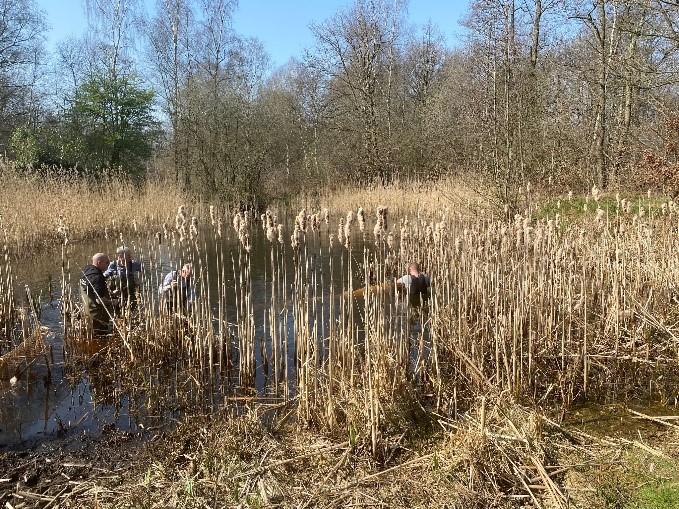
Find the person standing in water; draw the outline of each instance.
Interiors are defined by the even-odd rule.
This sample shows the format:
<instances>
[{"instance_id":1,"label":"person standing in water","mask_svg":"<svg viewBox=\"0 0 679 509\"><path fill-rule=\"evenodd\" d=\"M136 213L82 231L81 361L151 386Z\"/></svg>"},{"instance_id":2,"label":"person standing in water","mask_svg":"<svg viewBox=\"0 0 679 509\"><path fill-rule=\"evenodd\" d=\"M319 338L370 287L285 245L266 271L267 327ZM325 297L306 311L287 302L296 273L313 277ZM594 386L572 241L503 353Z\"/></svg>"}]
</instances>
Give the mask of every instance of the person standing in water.
<instances>
[{"instance_id":1,"label":"person standing in water","mask_svg":"<svg viewBox=\"0 0 679 509\"><path fill-rule=\"evenodd\" d=\"M120 246L116 252L116 260L112 261L104 273L104 277L109 278L113 277L116 291L120 298L120 305L123 310L129 309L131 312L137 309L137 298L136 294L138 285L137 276L142 270L142 263L133 259L132 251L128 247Z\"/></svg>"},{"instance_id":2,"label":"person standing in water","mask_svg":"<svg viewBox=\"0 0 679 509\"><path fill-rule=\"evenodd\" d=\"M395 284L400 293L404 293L408 296L410 305L417 306L427 302L429 298L431 282L430 277L422 271L418 263L413 262L408 265L408 273L400 278L396 280Z\"/></svg>"},{"instance_id":3,"label":"person standing in water","mask_svg":"<svg viewBox=\"0 0 679 509\"><path fill-rule=\"evenodd\" d=\"M83 268L79 282L84 315L87 317L92 332L95 337L100 337L109 334L114 311L113 307L115 303L109 292L104 275L104 272L109 265L109 257L103 253L98 253L93 255L91 263Z\"/></svg>"},{"instance_id":4,"label":"person standing in water","mask_svg":"<svg viewBox=\"0 0 679 509\"><path fill-rule=\"evenodd\" d=\"M160 288L160 291L164 301L166 310L170 313L185 313L190 310L196 298L193 277L193 269L191 264L185 264L180 271L172 271L166 275Z\"/></svg>"}]
</instances>

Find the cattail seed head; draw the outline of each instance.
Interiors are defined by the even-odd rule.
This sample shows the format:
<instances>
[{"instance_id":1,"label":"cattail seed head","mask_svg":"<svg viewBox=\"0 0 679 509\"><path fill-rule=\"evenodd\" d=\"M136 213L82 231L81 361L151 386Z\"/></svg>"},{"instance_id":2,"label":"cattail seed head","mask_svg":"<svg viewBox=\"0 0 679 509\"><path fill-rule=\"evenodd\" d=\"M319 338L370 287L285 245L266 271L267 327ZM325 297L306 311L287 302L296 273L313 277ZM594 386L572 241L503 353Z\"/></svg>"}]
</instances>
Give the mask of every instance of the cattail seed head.
<instances>
[{"instance_id":1,"label":"cattail seed head","mask_svg":"<svg viewBox=\"0 0 679 509\"><path fill-rule=\"evenodd\" d=\"M344 218L340 218L338 225L337 238L337 239L340 244L344 244L345 242L344 237L345 235Z\"/></svg>"},{"instance_id":2,"label":"cattail seed head","mask_svg":"<svg viewBox=\"0 0 679 509\"><path fill-rule=\"evenodd\" d=\"M197 225L198 227L198 221L197 219L194 215L191 219L190 232L190 238L193 239L198 235L198 230Z\"/></svg>"},{"instance_id":3,"label":"cattail seed head","mask_svg":"<svg viewBox=\"0 0 679 509\"><path fill-rule=\"evenodd\" d=\"M345 247L349 249L351 241L351 230L354 217L353 212L349 210L346 217L346 221L344 225L344 235Z\"/></svg>"},{"instance_id":4,"label":"cattail seed head","mask_svg":"<svg viewBox=\"0 0 679 509\"><path fill-rule=\"evenodd\" d=\"M279 244L283 245L284 243L284 235L283 226L282 224L278 224L277 228L278 232L278 240Z\"/></svg>"},{"instance_id":5,"label":"cattail seed head","mask_svg":"<svg viewBox=\"0 0 679 509\"><path fill-rule=\"evenodd\" d=\"M295 226L293 232L291 236L291 247L296 250L299 246L302 233L302 231L300 228L299 224L295 224Z\"/></svg>"},{"instance_id":6,"label":"cattail seed head","mask_svg":"<svg viewBox=\"0 0 679 509\"><path fill-rule=\"evenodd\" d=\"M237 212L233 217L233 226L234 230L238 233L240 231L241 223L244 221L240 212Z\"/></svg>"},{"instance_id":7,"label":"cattail seed head","mask_svg":"<svg viewBox=\"0 0 679 509\"><path fill-rule=\"evenodd\" d=\"M275 228L271 225L267 225L266 232L266 237L269 242L272 243L276 241L276 232Z\"/></svg>"},{"instance_id":8,"label":"cattail seed head","mask_svg":"<svg viewBox=\"0 0 679 509\"><path fill-rule=\"evenodd\" d=\"M395 241L394 236L392 232L390 232L387 236L386 242L389 249L393 250L395 246Z\"/></svg>"}]
</instances>

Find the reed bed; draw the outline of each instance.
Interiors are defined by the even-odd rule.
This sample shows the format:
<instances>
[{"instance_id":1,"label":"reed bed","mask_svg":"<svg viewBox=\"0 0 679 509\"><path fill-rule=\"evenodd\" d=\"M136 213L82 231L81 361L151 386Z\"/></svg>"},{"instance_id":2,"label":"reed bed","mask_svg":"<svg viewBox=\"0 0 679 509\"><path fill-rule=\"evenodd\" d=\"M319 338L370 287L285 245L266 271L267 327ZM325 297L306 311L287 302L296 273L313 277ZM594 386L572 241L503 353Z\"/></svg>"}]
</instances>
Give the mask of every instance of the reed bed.
<instances>
[{"instance_id":1,"label":"reed bed","mask_svg":"<svg viewBox=\"0 0 679 509\"><path fill-rule=\"evenodd\" d=\"M161 223L172 219L177 208L184 199L175 186L149 180L142 185L128 178L109 171L102 171L84 176L56 168L48 168L26 172L18 169L11 162L0 161L0 177L3 183L3 198L0 204L0 231L12 256L31 255L48 246L58 245L66 232L72 241L94 238L114 237L117 231L132 231L147 224Z\"/></svg>"},{"instance_id":2,"label":"reed bed","mask_svg":"<svg viewBox=\"0 0 679 509\"><path fill-rule=\"evenodd\" d=\"M13 343L12 338L17 318L17 308L15 300L15 288L13 271L7 246L5 243L0 259L0 355L4 354L7 350L11 349Z\"/></svg>"},{"instance_id":3,"label":"reed bed","mask_svg":"<svg viewBox=\"0 0 679 509\"><path fill-rule=\"evenodd\" d=\"M182 206L171 224L160 225L154 236L119 237L146 262L140 293L140 314L117 316L113 333L128 361L144 368L141 386L162 382L189 388L194 402L213 409L253 388L261 396L294 403L298 422L327 431L355 434L368 442L375 455L383 454L381 437L417 416L426 407L450 416L471 407L479 396L494 391L511 395L517 402L564 410L581 401L613 401L619 398L665 401L676 391L679 348L674 283L679 276L677 258L679 219L675 206L669 202L660 214L628 213L623 200L613 215L602 215L596 209L581 222L565 224L558 215L538 220L518 215L510 220L489 215L470 216L439 210L437 219L391 215L383 206L367 219L363 210L336 213L302 210L289 222L271 210L260 216L210 208L209 216L198 219ZM195 267L198 300L189 314L163 312L158 290L163 274L190 261ZM392 281L412 259L421 262L434 280L430 302L422 308L409 307L396 293ZM69 336L74 342L84 334L74 303L65 305ZM65 295L72 293L73 272L65 275Z\"/></svg>"},{"instance_id":4,"label":"reed bed","mask_svg":"<svg viewBox=\"0 0 679 509\"><path fill-rule=\"evenodd\" d=\"M558 422L575 403L619 401L665 402L677 399L679 340L677 303L679 211L674 203L657 197L629 201L619 197L603 210L598 192L584 200L582 217L565 221L558 212L533 216L534 207L511 218L482 209L475 215L437 207L414 215L367 203L354 209L303 208L290 214L286 209L235 213L224 207L177 207L171 220L154 220L133 230L118 229L108 242L130 247L143 264L138 293L139 309L115 310L112 337L98 344L91 356L107 368L101 377L89 372L95 400L113 403L126 395L130 413L143 408L145 415L234 415L214 432L230 441L211 451L215 436L202 436L190 471L149 473L148 482L176 496L177 476L202 498L227 478L250 483L266 475L266 487L238 482L225 491L240 490L233 503L243 502L256 491L264 503L319 501L329 507L346 500L362 501L360 486L368 486L389 503L414 504L408 492L382 493L380 480L405 481L401 474L411 469L436 484L419 499L445 502L455 490L455 504L501 504L567 507L570 495L555 455L566 447L583 448L583 438L561 428ZM87 323L81 318L76 288L83 260L75 260L69 228L59 230L62 247L62 303L67 359L88 362ZM278 475L301 457L303 466L318 455L298 444L282 449L267 436L289 428L291 435L326 437L330 442L315 452L332 458L329 464L314 463L319 480L312 490L285 484ZM196 300L189 311L167 309L159 290L165 273L193 263ZM410 261L418 261L432 278L431 299L423 306L411 306L393 283ZM406 431L433 425L443 428L447 440L416 456L394 458ZM272 466L224 465L226 455L250 449L269 458ZM338 489L337 476L365 452L364 476L350 477ZM275 413L275 419L257 413L252 422L246 418L252 405ZM252 439L271 448L265 451L241 442ZM129 499L141 500L135 488Z\"/></svg>"},{"instance_id":5,"label":"reed bed","mask_svg":"<svg viewBox=\"0 0 679 509\"><path fill-rule=\"evenodd\" d=\"M10 255L6 243L0 258L0 382L9 381L10 385L14 385L20 376L25 377L35 359L46 354L47 346L44 341L44 335L48 332L40 326L40 303L34 299L29 287L25 286L24 290L26 306L20 306L17 300L17 285L13 265L13 259Z\"/></svg>"}]
</instances>

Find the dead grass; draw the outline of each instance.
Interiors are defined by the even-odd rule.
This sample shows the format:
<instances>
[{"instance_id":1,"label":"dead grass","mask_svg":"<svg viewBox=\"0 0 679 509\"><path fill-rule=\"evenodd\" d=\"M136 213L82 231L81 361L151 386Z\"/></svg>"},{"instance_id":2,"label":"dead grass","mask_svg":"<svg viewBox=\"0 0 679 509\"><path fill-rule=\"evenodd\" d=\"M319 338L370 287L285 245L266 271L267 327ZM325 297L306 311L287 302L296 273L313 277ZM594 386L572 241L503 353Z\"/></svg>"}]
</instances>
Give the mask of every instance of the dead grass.
<instances>
[{"instance_id":1,"label":"dead grass","mask_svg":"<svg viewBox=\"0 0 679 509\"><path fill-rule=\"evenodd\" d=\"M522 507L657 507L643 502L672 499L671 483L676 481L676 435L670 430L659 430L652 443L589 435L573 429L564 429L545 416L500 397L484 402L454 421L431 414L429 431L408 431L388 438L384 456L378 459L372 454L367 436L326 435L291 422L287 406L262 405L231 416L222 415L219 419L195 418L183 421L172 433L149 436L146 443L116 435L104 438L111 452L103 456L101 447L90 451L40 451L24 458L10 453L0 457L0 466L14 465L5 470L11 485L0 486L0 502L17 507L45 506L118 508L193 507L449 507L453 508Z\"/></svg>"},{"instance_id":2,"label":"dead grass","mask_svg":"<svg viewBox=\"0 0 679 509\"><path fill-rule=\"evenodd\" d=\"M0 166L0 176L3 186L3 198L0 202L0 232L4 234L10 253L24 255L31 254L44 247L63 241L65 231L72 241L105 236L114 237L121 232L128 232L151 224L155 225L173 220L177 207L185 201L180 192L171 185L151 181L140 184L119 176L102 174L85 178L72 175L62 170L47 170L30 174L22 174L10 164L2 162Z\"/></svg>"},{"instance_id":3,"label":"dead grass","mask_svg":"<svg viewBox=\"0 0 679 509\"><path fill-rule=\"evenodd\" d=\"M293 208L326 208L331 211L356 210L361 207L372 217L378 207L388 205L390 214L395 216L426 217L443 211L447 209L455 213L467 213L490 206L484 196L476 192L460 181L452 178L443 179L417 183L397 181L387 185L358 186L354 185L322 190L317 198L300 197L293 203Z\"/></svg>"}]
</instances>

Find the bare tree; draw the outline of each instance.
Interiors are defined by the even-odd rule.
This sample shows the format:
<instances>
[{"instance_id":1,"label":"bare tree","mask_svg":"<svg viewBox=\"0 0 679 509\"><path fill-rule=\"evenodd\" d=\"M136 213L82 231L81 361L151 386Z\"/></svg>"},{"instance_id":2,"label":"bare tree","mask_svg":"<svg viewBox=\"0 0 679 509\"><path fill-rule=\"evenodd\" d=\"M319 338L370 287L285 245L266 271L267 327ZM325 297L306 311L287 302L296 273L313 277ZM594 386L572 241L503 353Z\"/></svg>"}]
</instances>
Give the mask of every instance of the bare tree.
<instances>
[{"instance_id":1,"label":"bare tree","mask_svg":"<svg viewBox=\"0 0 679 509\"><path fill-rule=\"evenodd\" d=\"M139 7L139 0L85 0L86 9L90 26L90 32L93 36L95 44L99 45L105 70L113 80L117 79L121 73L129 73L132 65L131 58L134 48L137 23L136 14Z\"/></svg>"},{"instance_id":2,"label":"bare tree","mask_svg":"<svg viewBox=\"0 0 679 509\"><path fill-rule=\"evenodd\" d=\"M196 28L191 4L186 0L157 0L155 16L144 26L149 44L147 53L149 66L157 89L162 100L164 109L169 118L172 132L172 161L175 183L187 186L188 174L186 167L186 150L182 150L181 137L182 118L185 114L182 104L182 91L189 86L193 70L192 63L196 49L193 43Z\"/></svg>"},{"instance_id":3,"label":"bare tree","mask_svg":"<svg viewBox=\"0 0 679 509\"><path fill-rule=\"evenodd\" d=\"M388 154L382 141L383 136L388 136L393 61L399 41L403 6L385 1L367 1L359 0L349 9L340 12L324 23L312 26L312 31L316 39L316 49L307 57L307 65L321 76L325 83L327 100L333 102L334 128L347 131L356 129L353 125L336 120L346 113L360 125L361 157L358 167L367 180L386 179L389 165ZM382 129L381 118L388 128Z\"/></svg>"},{"instance_id":4,"label":"bare tree","mask_svg":"<svg viewBox=\"0 0 679 509\"><path fill-rule=\"evenodd\" d=\"M0 125L0 142L6 144L7 138L13 128L21 123L34 119L36 87L39 76L36 70L43 63L41 50L45 25L43 15L38 9L33 0L0 0Z\"/></svg>"}]
</instances>

